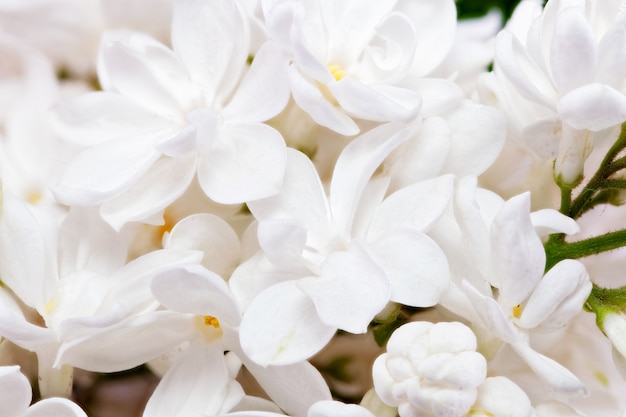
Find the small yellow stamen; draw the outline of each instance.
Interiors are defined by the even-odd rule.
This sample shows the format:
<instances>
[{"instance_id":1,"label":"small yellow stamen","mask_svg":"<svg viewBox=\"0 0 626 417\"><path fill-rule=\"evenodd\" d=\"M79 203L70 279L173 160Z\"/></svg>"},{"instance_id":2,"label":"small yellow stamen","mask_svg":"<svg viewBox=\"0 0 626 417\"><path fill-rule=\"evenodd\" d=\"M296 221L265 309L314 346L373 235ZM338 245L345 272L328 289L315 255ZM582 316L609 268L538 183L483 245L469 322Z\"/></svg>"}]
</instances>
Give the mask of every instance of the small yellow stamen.
<instances>
[{"instance_id":1,"label":"small yellow stamen","mask_svg":"<svg viewBox=\"0 0 626 417\"><path fill-rule=\"evenodd\" d=\"M608 387L609 385L609 380L607 376L603 373L600 371L597 370L593 372L595 377L603 386Z\"/></svg>"},{"instance_id":2,"label":"small yellow stamen","mask_svg":"<svg viewBox=\"0 0 626 417\"><path fill-rule=\"evenodd\" d=\"M216 317L212 316L203 316L203 320L205 325L208 326L212 326L217 329L218 329L221 327L219 321Z\"/></svg>"},{"instance_id":3,"label":"small yellow stamen","mask_svg":"<svg viewBox=\"0 0 626 417\"><path fill-rule=\"evenodd\" d=\"M516 318L520 318L522 312L523 306L522 308L522 304L519 304L514 307L513 308L513 316Z\"/></svg>"},{"instance_id":4,"label":"small yellow stamen","mask_svg":"<svg viewBox=\"0 0 626 417\"><path fill-rule=\"evenodd\" d=\"M26 198L27 202L33 205L35 205L40 202L41 202L43 198L42 194L36 191L31 191L33 192L29 192Z\"/></svg>"},{"instance_id":5,"label":"small yellow stamen","mask_svg":"<svg viewBox=\"0 0 626 417\"><path fill-rule=\"evenodd\" d=\"M331 74L335 79L337 81L341 80L345 75L346 74L344 69L338 64L331 64L327 67Z\"/></svg>"}]
</instances>

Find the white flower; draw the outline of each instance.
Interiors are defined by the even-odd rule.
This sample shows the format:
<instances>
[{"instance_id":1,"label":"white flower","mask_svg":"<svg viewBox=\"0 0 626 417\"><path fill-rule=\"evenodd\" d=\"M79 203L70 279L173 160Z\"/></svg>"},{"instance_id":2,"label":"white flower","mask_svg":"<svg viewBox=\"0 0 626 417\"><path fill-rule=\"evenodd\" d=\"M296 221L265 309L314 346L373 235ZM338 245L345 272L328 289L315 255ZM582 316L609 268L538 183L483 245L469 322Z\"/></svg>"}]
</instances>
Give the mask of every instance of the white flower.
<instances>
[{"instance_id":1,"label":"white flower","mask_svg":"<svg viewBox=\"0 0 626 417\"><path fill-rule=\"evenodd\" d=\"M486 359L476 351L476 338L469 328L459 322L442 322L434 324L427 322L412 322L399 327L392 335L387 344L387 352L377 358L373 366L374 386L379 397L387 404L398 407L398 412L401 417L434 416L438 417L467 415L476 400L479 386L485 380L487 369Z\"/></svg>"},{"instance_id":2,"label":"white flower","mask_svg":"<svg viewBox=\"0 0 626 417\"><path fill-rule=\"evenodd\" d=\"M532 406L530 400L524 391L517 385L508 378L499 376L486 378L484 382L478 387L478 397L475 403L472 405L471 410L466 417L529 417L534 416Z\"/></svg>"},{"instance_id":3,"label":"white flower","mask_svg":"<svg viewBox=\"0 0 626 417\"><path fill-rule=\"evenodd\" d=\"M286 58L276 45L267 42L260 48L249 68L246 63L250 52L247 17L238 3L226 0L207 2L195 0L179 0L174 2L172 29L173 51L152 38L140 33L125 31L108 32L102 41L99 77L105 91L90 93L57 107L56 112L60 133L67 139L89 147L72 160L62 175L54 192L59 201L72 205L103 205L102 209L107 221L118 228L128 221L143 220L161 211L185 191L196 173L203 191L213 200L222 203L237 203L268 196L278 191L285 167L285 145L280 133L262 122L276 115L286 104L289 93L285 80Z\"/></svg>"},{"instance_id":4,"label":"white flower","mask_svg":"<svg viewBox=\"0 0 626 417\"><path fill-rule=\"evenodd\" d=\"M87 417L86 413L76 404L64 398L48 398L40 401L30 406L32 396L32 392L30 384L28 380L20 371L19 366L2 366L0 369L0 414L4 417L46 417L50 416L61 417Z\"/></svg>"},{"instance_id":5,"label":"white flower","mask_svg":"<svg viewBox=\"0 0 626 417\"><path fill-rule=\"evenodd\" d=\"M502 90L498 93L502 106L509 109L513 125L517 127L523 141L540 157L548 159L556 158L555 173L566 184L575 184L582 172L583 164L593 145L592 133L615 126L626 120L626 97L624 93L626 60L623 45L626 40L626 15L619 2L567 1L549 1L537 19L531 19L542 7L539 1L527 0L520 5L520 13L513 17L510 30L505 29L498 36L496 45L495 72L501 82Z\"/></svg>"},{"instance_id":6,"label":"white flower","mask_svg":"<svg viewBox=\"0 0 626 417\"><path fill-rule=\"evenodd\" d=\"M351 142L343 151L337 162L327 198L312 162L300 152L290 151L283 191L275 196L249 203L249 208L258 220L258 238L261 251L236 269L230 281L231 287L245 309L241 327L242 344L247 353L260 364L287 363L304 359L319 351L338 328L353 333L364 333L373 317L390 301L423 307L435 305L447 286L447 261L436 244L424 233L443 212L449 201L453 179L449 175L417 183L393 193L383 200L387 184L385 177L368 181L375 170L392 149L407 138L412 130L390 123L375 128Z\"/></svg>"}]
</instances>

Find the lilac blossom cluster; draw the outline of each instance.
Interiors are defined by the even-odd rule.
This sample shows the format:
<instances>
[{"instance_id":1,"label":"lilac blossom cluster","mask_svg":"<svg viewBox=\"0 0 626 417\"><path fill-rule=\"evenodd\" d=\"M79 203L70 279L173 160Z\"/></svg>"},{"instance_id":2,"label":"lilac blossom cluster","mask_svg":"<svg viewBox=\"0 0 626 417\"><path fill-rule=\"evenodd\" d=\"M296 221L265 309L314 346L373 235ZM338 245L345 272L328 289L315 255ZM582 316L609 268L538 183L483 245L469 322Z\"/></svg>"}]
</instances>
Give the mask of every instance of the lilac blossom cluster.
<instances>
[{"instance_id":1,"label":"lilac blossom cluster","mask_svg":"<svg viewBox=\"0 0 626 417\"><path fill-rule=\"evenodd\" d=\"M626 405L626 278L614 275L625 263L626 225L621 207L626 187L626 1L617 0L523 0L504 26L497 11L475 20L458 21L454 0L0 0L0 416L87 416L72 399L73 371L118 372L145 365L161 378L144 409L143 417L464 417L624 416ZM369 333L385 349L369 367L373 381L359 405L339 402L311 358L328 348L338 335ZM243 367L254 377L264 394L249 393L239 376ZM36 382L34 403L29 378Z\"/></svg>"}]
</instances>

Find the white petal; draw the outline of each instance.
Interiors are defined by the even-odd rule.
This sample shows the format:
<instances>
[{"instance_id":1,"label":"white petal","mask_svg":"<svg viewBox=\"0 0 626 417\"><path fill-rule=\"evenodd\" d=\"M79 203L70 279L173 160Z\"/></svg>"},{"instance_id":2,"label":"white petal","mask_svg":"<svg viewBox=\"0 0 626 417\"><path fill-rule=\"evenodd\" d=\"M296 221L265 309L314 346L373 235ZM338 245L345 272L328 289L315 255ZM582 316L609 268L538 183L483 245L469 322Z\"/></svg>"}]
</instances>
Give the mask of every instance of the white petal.
<instances>
[{"instance_id":1,"label":"white petal","mask_svg":"<svg viewBox=\"0 0 626 417\"><path fill-rule=\"evenodd\" d=\"M527 146L540 158L548 160L556 158L559 146L559 141L561 137L562 127L562 123L559 117L543 119L525 126L522 131L522 139Z\"/></svg>"},{"instance_id":2,"label":"white petal","mask_svg":"<svg viewBox=\"0 0 626 417\"><path fill-rule=\"evenodd\" d=\"M48 417L52 416L57 417L87 417L87 414L76 404L65 398L48 398L40 401L31 406L26 413L22 414L21 417Z\"/></svg>"},{"instance_id":3,"label":"white petal","mask_svg":"<svg viewBox=\"0 0 626 417\"><path fill-rule=\"evenodd\" d=\"M583 264L575 260L567 259L558 263L547 272L535 289L524 306L520 319L520 325L529 329L539 326L545 321L548 329L555 330L565 326L571 317L578 313L582 312L582 307L591 290L591 286L588 275ZM554 314L558 310L558 314Z\"/></svg>"},{"instance_id":4,"label":"white petal","mask_svg":"<svg viewBox=\"0 0 626 417\"><path fill-rule=\"evenodd\" d=\"M62 101L53 106L53 121L56 132L64 139L81 145L93 145L114 139L123 137L132 140L134 136L160 132L177 127L172 122L146 110L129 99L119 94L104 92L90 92L67 101Z\"/></svg>"},{"instance_id":5,"label":"white petal","mask_svg":"<svg viewBox=\"0 0 626 417\"><path fill-rule=\"evenodd\" d=\"M51 295L56 277L52 270L46 270L47 262L42 233L33 214L29 210L26 204L17 198L5 192L0 198L0 275L3 283L9 287L26 305L35 308L41 308Z\"/></svg>"},{"instance_id":6,"label":"white petal","mask_svg":"<svg viewBox=\"0 0 626 417\"><path fill-rule=\"evenodd\" d=\"M196 155L192 154L183 157L171 158L163 156L152 165L144 175L128 189L117 196L101 205L100 212L102 218L118 231L124 224L134 221L144 221L163 210L184 193L196 174Z\"/></svg>"},{"instance_id":7,"label":"white petal","mask_svg":"<svg viewBox=\"0 0 626 417\"><path fill-rule=\"evenodd\" d=\"M243 363L269 396L277 405L291 415L298 416L304 416L311 405L318 401L331 399L331 394L327 384L319 371L307 361L300 362L288 365L262 367L248 360Z\"/></svg>"},{"instance_id":8,"label":"white petal","mask_svg":"<svg viewBox=\"0 0 626 417\"><path fill-rule=\"evenodd\" d=\"M97 209L91 208L72 207L62 224L59 233L59 276L62 277L68 274L83 270L93 271L105 275L114 273L120 266L124 264L127 256L127 239L113 229L100 218Z\"/></svg>"},{"instance_id":9,"label":"white petal","mask_svg":"<svg viewBox=\"0 0 626 417\"><path fill-rule=\"evenodd\" d=\"M346 252L335 252L329 255L321 266L320 277L299 280L298 287L312 299L320 318L326 325L334 327L353 333L365 333L370 322L384 307L388 303L391 290L388 278L384 270L372 258L365 248L358 241L353 241L350 249Z\"/></svg>"},{"instance_id":10,"label":"white petal","mask_svg":"<svg viewBox=\"0 0 626 417\"><path fill-rule=\"evenodd\" d=\"M200 0L184 0L173 2L172 39L173 49L184 64L191 77L192 82L198 86L206 98L213 103L215 98L222 105L225 98L229 96L238 81L245 64L249 50L249 28L241 10L237 3L222 0L207 2Z\"/></svg>"},{"instance_id":11,"label":"white petal","mask_svg":"<svg viewBox=\"0 0 626 417\"><path fill-rule=\"evenodd\" d=\"M575 220L553 209L543 209L531 213L531 221L538 235L543 237L555 233L564 233L570 235L580 232L580 228Z\"/></svg>"},{"instance_id":12,"label":"white petal","mask_svg":"<svg viewBox=\"0 0 626 417\"><path fill-rule=\"evenodd\" d=\"M557 89L562 92L566 92L592 81L595 74L598 60L596 40L584 15L584 10L579 7L565 7L558 13L550 47L550 64L552 76Z\"/></svg>"},{"instance_id":13,"label":"white petal","mask_svg":"<svg viewBox=\"0 0 626 417\"><path fill-rule=\"evenodd\" d=\"M346 404L339 401L332 401L328 400L318 402L311 407L308 412L307 417L374 417L374 414L367 409L357 404Z\"/></svg>"},{"instance_id":14,"label":"white petal","mask_svg":"<svg viewBox=\"0 0 626 417\"><path fill-rule=\"evenodd\" d=\"M624 79L626 79L626 49L622 47L626 42L626 14L622 13L619 17L617 17L610 28L603 35L598 45L598 70L596 76L596 80L605 84L616 87L623 85ZM611 15L611 19L616 18Z\"/></svg>"},{"instance_id":15,"label":"white petal","mask_svg":"<svg viewBox=\"0 0 626 417\"><path fill-rule=\"evenodd\" d=\"M545 356L537 352L523 342L521 343L511 344L514 349L537 375L550 385L551 387L561 391L570 392L581 394L587 392L586 388L580 380L569 370L552 359Z\"/></svg>"},{"instance_id":16,"label":"white petal","mask_svg":"<svg viewBox=\"0 0 626 417\"><path fill-rule=\"evenodd\" d=\"M186 217L176 224L168 236L164 245L166 249L189 250L199 250L203 252L202 264L208 269L225 278L229 278L233 270L238 264L241 250L241 246L238 236L229 224L218 216L208 213L200 213Z\"/></svg>"},{"instance_id":17,"label":"white petal","mask_svg":"<svg viewBox=\"0 0 626 417\"><path fill-rule=\"evenodd\" d=\"M58 184L53 190L55 197L64 204L71 205L83 205L87 206L99 204L119 194L130 187L158 158L159 154L153 148L151 140L121 140L106 142L83 151L72 160L61 175Z\"/></svg>"},{"instance_id":18,"label":"white petal","mask_svg":"<svg viewBox=\"0 0 626 417\"><path fill-rule=\"evenodd\" d=\"M287 72L288 57L274 42L266 42L256 54L249 70L238 87L233 97L223 111L222 115L225 119L234 120L238 122L258 122L265 121L277 115L286 106L290 93Z\"/></svg>"},{"instance_id":19,"label":"white petal","mask_svg":"<svg viewBox=\"0 0 626 417\"><path fill-rule=\"evenodd\" d=\"M359 133L359 128L353 120L341 110L328 101L316 86L302 75L295 66L291 65L288 71L292 94L295 102L316 122L322 126L326 127L342 135L349 136Z\"/></svg>"},{"instance_id":20,"label":"white petal","mask_svg":"<svg viewBox=\"0 0 626 417\"><path fill-rule=\"evenodd\" d=\"M410 229L400 228L383 235L370 245L376 259L385 270L391 284L391 300L406 305L416 307L428 307L437 304L444 291L448 288L449 280L449 269L446 256L436 243L426 235Z\"/></svg>"},{"instance_id":21,"label":"white petal","mask_svg":"<svg viewBox=\"0 0 626 417\"><path fill-rule=\"evenodd\" d=\"M351 227L356 208L366 184L377 168L393 149L410 138L414 130L410 127L390 123L374 128L350 142L343 150L336 163L330 187L330 205L336 230L341 235L348 235Z\"/></svg>"},{"instance_id":22,"label":"white petal","mask_svg":"<svg viewBox=\"0 0 626 417\"><path fill-rule=\"evenodd\" d=\"M258 238L259 244L268 260L278 267L284 267L288 268L301 262L307 239L307 231L302 224L296 221L282 220L268 220L260 222L258 229Z\"/></svg>"},{"instance_id":23,"label":"white petal","mask_svg":"<svg viewBox=\"0 0 626 417\"><path fill-rule=\"evenodd\" d=\"M557 106L557 110L563 120L576 129L587 129L593 131L599 131L619 124L626 120L626 96L622 93L606 85L595 83L591 83L574 90L562 97Z\"/></svg>"},{"instance_id":24,"label":"white petal","mask_svg":"<svg viewBox=\"0 0 626 417\"><path fill-rule=\"evenodd\" d=\"M452 131L450 151L442 172L446 173L450 172L459 176L470 175L480 175L496 160L505 143L506 121L503 113L491 107L478 105L466 100L458 109L447 118L449 124Z\"/></svg>"},{"instance_id":25,"label":"white petal","mask_svg":"<svg viewBox=\"0 0 626 417\"><path fill-rule=\"evenodd\" d=\"M42 348L47 348L56 344L56 335L54 331L50 329L32 324L25 319L20 310L16 311L6 305L3 297L0 304L0 336L23 348L34 352Z\"/></svg>"},{"instance_id":26,"label":"white petal","mask_svg":"<svg viewBox=\"0 0 626 417\"><path fill-rule=\"evenodd\" d=\"M524 193L512 198L505 203L496 216L490 230L493 274L502 278L499 288L499 299L503 305L513 307L523 302L532 292L543 275L546 257L542 242L536 233L530 220L530 193Z\"/></svg>"},{"instance_id":27,"label":"white petal","mask_svg":"<svg viewBox=\"0 0 626 417\"><path fill-rule=\"evenodd\" d=\"M0 414L9 417L21 417L28 407L32 397L30 384L27 378L20 371L20 366L2 366L0 369Z\"/></svg>"},{"instance_id":28,"label":"white petal","mask_svg":"<svg viewBox=\"0 0 626 417\"><path fill-rule=\"evenodd\" d=\"M527 417L531 416L532 405L526 393L517 385L508 378L500 376L486 378L484 383L478 387L478 398L476 404L472 407L477 410L484 411L486 415L518 417Z\"/></svg>"},{"instance_id":29,"label":"white petal","mask_svg":"<svg viewBox=\"0 0 626 417\"><path fill-rule=\"evenodd\" d=\"M419 112L422 102L418 94L408 89L386 85L369 86L349 77L345 77L337 82L332 81L327 86L339 103L351 116L363 119L384 122L408 122L415 118Z\"/></svg>"},{"instance_id":30,"label":"white petal","mask_svg":"<svg viewBox=\"0 0 626 417\"><path fill-rule=\"evenodd\" d=\"M261 222L269 220L286 221L292 221L296 224L301 224L308 232L308 244L313 247L318 247L326 242L331 231L329 223L330 213L323 186L314 165L308 157L299 151L289 148L287 152L287 163L283 182L280 193L264 199L249 202L248 206L255 217Z\"/></svg>"},{"instance_id":31,"label":"white petal","mask_svg":"<svg viewBox=\"0 0 626 417\"><path fill-rule=\"evenodd\" d=\"M445 211L451 199L454 185L454 176L447 175L432 179L421 181L409 186L400 189L389 196L380 204L371 222L367 237L368 241L373 241L383 234L398 227L404 227L426 233Z\"/></svg>"},{"instance_id":32,"label":"white petal","mask_svg":"<svg viewBox=\"0 0 626 417\"><path fill-rule=\"evenodd\" d=\"M510 343L516 343L520 338L519 332L515 328L510 322L497 301L480 293L470 284L463 279L462 286L465 293L471 302L474 309L482 321L481 326L494 335L505 342Z\"/></svg>"},{"instance_id":33,"label":"white petal","mask_svg":"<svg viewBox=\"0 0 626 417\"><path fill-rule=\"evenodd\" d=\"M208 346L200 342L194 342L187 350L182 358L171 367L160 382L146 405L143 415L145 417L182 417L208 415L214 415L220 410L227 393L229 378L223 351L219 343Z\"/></svg>"},{"instance_id":34,"label":"white petal","mask_svg":"<svg viewBox=\"0 0 626 417\"><path fill-rule=\"evenodd\" d=\"M251 359L262 366L291 364L304 360L321 350L335 333L336 328L327 326L320 321L318 314L312 301L298 289L294 281L289 281L272 286L257 296L244 314L240 329L241 344L244 351Z\"/></svg>"},{"instance_id":35,"label":"white petal","mask_svg":"<svg viewBox=\"0 0 626 417\"><path fill-rule=\"evenodd\" d=\"M255 124L227 125L222 127L219 132L219 138L215 141L207 152L201 154L198 164L198 177L201 187L208 197L219 203L226 204L235 204L267 197L278 192L282 183L286 161L286 146L282 137L278 131L266 125L259 123Z\"/></svg>"},{"instance_id":36,"label":"white petal","mask_svg":"<svg viewBox=\"0 0 626 417\"><path fill-rule=\"evenodd\" d=\"M221 277L199 265L187 265L160 272L152 281L151 288L153 293L159 302L170 310L202 316L207 315L215 316L220 320L234 326L239 325L240 315L236 303L230 292L228 285Z\"/></svg>"},{"instance_id":37,"label":"white petal","mask_svg":"<svg viewBox=\"0 0 626 417\"><path fill-rule=\"evenodd\" d=\"M176 312L164 311L159 311L129 319L109 327L101 329L96 328L90 333L65 343L60 347L55 366L66 364L95 372L115 372L132 368L154 359L172 349L197 334L191 317ZM132 343L127 342L132 339Z\"/></svg>"}]
</instances>

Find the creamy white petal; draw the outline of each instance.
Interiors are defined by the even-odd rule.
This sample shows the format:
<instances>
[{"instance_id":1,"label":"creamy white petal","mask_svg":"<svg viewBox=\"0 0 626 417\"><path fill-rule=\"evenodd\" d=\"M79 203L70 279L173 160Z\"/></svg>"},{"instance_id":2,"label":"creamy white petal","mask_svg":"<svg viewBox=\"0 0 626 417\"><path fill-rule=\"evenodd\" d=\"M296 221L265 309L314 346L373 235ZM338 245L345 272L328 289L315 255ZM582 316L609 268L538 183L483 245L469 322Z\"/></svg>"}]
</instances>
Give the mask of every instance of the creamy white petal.
<instances>
[{"instance_id":1,"label":"creamy white petal","mask_svg":"<svg viewBox=\"0 0 626 417\"><path fill-rule=\"evenodd\" d=\"M370 322L384 307L388 303L391 291L391 287L386 272L373 258L366 248L359 241L353 241L349 250L345 252L332 252L321 265L321 271L319 277L304 278L298 281L298 287L311 298L322 322L329 326L353 333L365 333Z\"/></svg>"},{"instance_id":2,"label":"creamy white petal","mask_svg":"<svg viewBox=\"0 0 626 417\"><path fill-rule=\"evenodd\" d=\"M199 250L203 252L202 264L208 269L225 278L229 277L233 270L238 264L241 253L241 246L238 236L229 224L218 216L208 213L199 213L187 217L178 222L167 236L164 247L168 249L187 250Z\"/></svg>"},{"instance_id":3,"label":"creamy white petal","mask_svg":"<svg viewBox=\"0 0 626 417\"><path fill-rule=\"evenodd\" d=\"M226 397L230 379L224 357L223 349L220 343L207 345L196 340L190 346L183 356L171 367L160 382L147 403L143 415L145 417L199 417L205 415L215 415L220 409Z\"/></svg>"},{"instance_id":4,"label":"creamy white petal","mask_svg":"<svg viewBox=\"0 0 626 417\"><path fill-rule=\"evenodd\" d=\"M220 320L233 326L238 326L240 319L240 312L227 284L221 277L199 265L191 264L162 271L152 279L151 290L159 302L170 310L204 316L210 315L216 317Z\"/></svg>"},{"instance_id":5,"label":"creamy white petal","mask_svg":"<svg viewBox=\"0 0 626 417\"><path fill-rule=\"evenodd\" d=\"M250 68L242 80L232 98L222 112L222 116L226 119L241 122L258 122L265 121L277 115L286 105L290 95L289 85L287 76L288 58L278 45L272 42L266 42L255 55Z\"/></svg>"},{"instance_id":6,"label":"creamy white petal","mask_svg":"<svg viewBox=\"0 0 626 417\"><path fill-rule=\"evenodd\" d=\"M97 205L121 193L130 187L159 157L159 153L153 149L152 140L113 140L90 148L80 153L69 163L61 174L58 183L53 189L54 196L61 202L68 205Z\"/></svg>"},{"instance_id":7,"label":"creamy white petal","mask_svg":"<svg viewBox=\"0 0 626 417\"><path fill-rule=\"evenodd\" d=\"M262 366L292 364L306 359L321 350L328 342L335 333L336 328L325 325L320 319L313 303L296 285L295 281L287 281L273 286L259 294L253 301L244 314L240 328L241 345L245 353L254 361Z\"/></svg>"},{"instance_id":8,"label":"creamy white petal","mask_svg":"<svg viewBox=\"0 0 626 417\"><path fill-rule=\"evenodd\" d=\"M393 149L410 138L413 133L413 127L390 123L375 128L360 136L346 146L337 160L330 187L330 205L336 231L341 235L349 235L350 230L355 212L362 193L369 179L378 167Z\"/></svg>"},{"instance_id":9,"label":"creamy white petal","mask_svg":"<svg viewBox=\"0 0 626 417\"><path fill-rule=\"evenodd\" d=\"M152 165L145 174L140 177L129 189L100 206L100 213L103 219L118 231L124 224L134 221L144 221L161 212L174 201L184 193L196 174L196 154L172 158L163 156Z\"/></svg>"},{"instance_id":10,"label":"creamy white petal","mask_svg":"<svg viewBox=\"0 0 626 417\"><path fill-rule=\"evenodd\" d=\"M87 415L76 403L64 398L46 398L34 404L23 414L19 417L48 417L52 416L57 417L87 417Z\"/></svg>"},{"instance_id":11,"label":"creamy white petal","mask_svg":"<svg viewBox=\"0 0 626 417\"><path fill-rule=\"evenodd\" d=\"M438 303L443 292L448 288L449 280L449 269L446 256L437 244L426 235L417 231L405 228L398 228L384 234L371 244L371 248L376 260L384 269L391 285L391 301L414 307L425 307L432 306Z\"/></svg>"},{"instance_id":12,"label":"creamy white petal","mask_svg":"<svg viewBox=\"0 0 626 417\"><path fill-rule=\"evenodd\" d=\"M490 230L491 244L491 256L492 274L501 277L501 284L499 288L499 300L503 305L511 308L523 302L535 288L543 275L546 257L542 242L536 233L530 219L530 193L525 193L514 197L505 202L495 218Z\"/></svg>"},{"instance_id":13,"label":"creamy white petal","mask_svg":"<svg viewBox=\"0 0 626 417\"><path fill-rule=\"evenodd\" d=\"M237 3L225 0L207 2L200 0L178 0L173 3L172 38L173 49L184 64L194 84L199 87L209 104L223 105L227 97L229 97L240 77L249 53L249 28L243 12Z\"/></svg>"},{"instance_id":14,"label":"creamy white petal","mask_svg":"<svg viewBox=\"0 0 626 417\"><path fill-rule=\"evenodd\" d=\"M400 189L389 196L378 206L370 225L367 237L367 241L373 241L383 234L398 227L405 227L426 233L445 211L451 199L454 185L454 176L446 175L437 178L421 181Z\"/></svg>"},{"instance_id":15,"label":"creamy white petal","mask_svg":"<svg viewBox=\"0 0 626 417\"><path fill-rule=\"evenodd\" d=\"M575 220L553 209L543 209L532 212L530 215L532 223L538 235L543 237L555 233L564 233L570 235L580 232L580 227Z\"/></svg>"},{"instance_id":16,"label":"creamy white petal","mask_svg":"<svg viewBox=\"0 0 626 417\"><path fill-rule=\"evenodd\" d=\"M32 397L30 384L27 378L20 371L20 366L2 366L0 369L0 415L10 417L21 417L28 407Z\"/></svg>"},{"instance_id":17,"label":"creamy white petal","mask_svg":"<svg viewBox=\"0 0 626 417\"><path fill-rule=\"evenodd\" d=\"M332 401L329 400L325 401L321 401L314 404L308 411L307 417L374 417L374 414L367 409L357 404L346 404L339 401Z\"/></svg>"},{"instance_id":18,"label":"creamy white petal","mask_svg":"<svg viewBox=\"0 0 626 417\"><path fill-rule=\"evenodd\" d=\"M220 128L218 137L206 152L201 153L198 163L198 180L203 190L209 198L219 203L226 204L235 204L267 197L278 192L282 183L286 162L286 144L278 131L266 125L260 123L250 124L226 125Z\"/></svg>"},{"instance_id":19,"label":"creamy white petal","mask_svg":"<svg viewBox=\"0 0 626 417\"><path fill-rule=\"evenodd\" d=\"M626 96L622 93L609 86L597 83L591 83L578 88L563 96L559 102L557 108L559 115L572 127L576 129L587 129L593 131L599 131L619 124L626 120Z\"/></svg>"}]
</instances>

